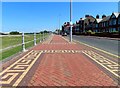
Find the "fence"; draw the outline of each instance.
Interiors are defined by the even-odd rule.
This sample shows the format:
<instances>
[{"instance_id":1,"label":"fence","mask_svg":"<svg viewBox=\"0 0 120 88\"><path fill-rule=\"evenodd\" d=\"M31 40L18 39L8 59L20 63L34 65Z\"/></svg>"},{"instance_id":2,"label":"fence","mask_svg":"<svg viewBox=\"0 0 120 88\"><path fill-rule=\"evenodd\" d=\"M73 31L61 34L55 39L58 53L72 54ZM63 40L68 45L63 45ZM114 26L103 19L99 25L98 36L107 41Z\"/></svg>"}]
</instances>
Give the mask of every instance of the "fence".
<instances>
[{"instance_id":1,"label":"fence","mask_svg":"<svg viewBox=\"0 0 120 88\"><path fill-rule=\"evenodd\" d=\"M37 44L38 43L39 43L45 40L49 35L48 33L38 34L39 33L29 34L22 33L22 35L12 35L8 36L10 35L2 37L2 48L0 50L0 56L1 54L2 58L0 58L0 60L4 59L17 53L22 51L26 51L26 49L31 47Z\"/></svg>"}]
</instances>

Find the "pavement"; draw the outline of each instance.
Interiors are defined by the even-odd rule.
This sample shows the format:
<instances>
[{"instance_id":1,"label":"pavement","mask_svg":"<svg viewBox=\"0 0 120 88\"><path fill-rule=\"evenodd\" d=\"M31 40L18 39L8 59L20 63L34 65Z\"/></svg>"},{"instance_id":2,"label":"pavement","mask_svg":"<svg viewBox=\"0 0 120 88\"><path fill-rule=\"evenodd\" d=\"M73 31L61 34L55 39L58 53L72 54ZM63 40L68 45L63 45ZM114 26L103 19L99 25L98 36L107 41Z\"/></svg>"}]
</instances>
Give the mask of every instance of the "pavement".
<instances>
[{"instance_id":1,"label":"pavement","mask_svg":"<svg viewBox=\"0 0 120 88\"><path fill-rule=\"evenodd\" d=\"M119 82L118 67L118 58L105 54L104 53L87 46L80 44L76 42L70 42L66 39L63 37L59 35L51 35L47 40L37 45L28 51L21 55L12 59L12 60L2 64L3 70L1 70L0 75L1 76L0 85L5 87L20 86L29 86L34 87L39 86L37 87L44 86L97 86L105 86L114 87L118 86Z\"/></svg>"}]
</instances>

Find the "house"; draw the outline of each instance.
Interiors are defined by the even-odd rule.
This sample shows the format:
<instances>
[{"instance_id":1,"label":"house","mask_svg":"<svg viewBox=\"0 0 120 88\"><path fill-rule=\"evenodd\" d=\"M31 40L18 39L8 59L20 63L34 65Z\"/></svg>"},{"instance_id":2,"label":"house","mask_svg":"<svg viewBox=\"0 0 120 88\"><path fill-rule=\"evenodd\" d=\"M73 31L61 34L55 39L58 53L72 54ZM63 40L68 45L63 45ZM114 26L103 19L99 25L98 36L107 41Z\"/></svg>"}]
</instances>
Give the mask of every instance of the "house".
<instances>
[{"instance_id":1,"label":"house","mask_svg":"<svg viewBox=\"0 0 120 88\"><path fill-rule=\"evenodd\" d=\"M75 22L74 24L73 22L72 33L75 34L76 26Z\"/></svg>"},{"instance_id":2,"label":"house","mask_svg":"<svg viewBox=\"0 0 120 88\"><path fill-rule=\"evenodd\" d=\"M86 34L91 32L98 33L116 33L120 32L120 12L118 12L114 13L116 12L112 13L113 14L109 16L103 15L102 14L102 19L101 17L100 19L98 14L95 19L93 16L89 15L85 15L85 18L80 18L80 20L73 24L72 30L73 34ZM62 27L63 31L69 34L70 30L70 24L69 22L65 22L63 26Z\"/></svg>"},{"instance_id":3,"label":"house","mask_svg":"<svg viewBox=\"0 0 120 88\"><path fill-rule=\"evenodd\" d=\"M86 15L84 21L84 26L83 24L84 28L84 32L86 32L90 30L93 31L93 24L95 20L95 18L94 17L90 15Z\"/></svg>"},{"instance_id":4,"label":"house","mask_svg":"<svg viewBox=\"0 0 120 88\"><path fill-rule=\"evenodd\" d=\"M118 32L119 30L120 24L119 23L120 17L120 13L116 12L118 13L113 12L115 13L112 13L111 17L110 15L109 25L110 29L109 27L109 32L113 32L111 33L115 32Z\"/></svg>"},{"instance_id":5,"label":"house","mask_svg":"<svg viewBox=\"0 0 120 88\"><path fill-rule=\"evenodd\" d=\"M99 27L98 32L102 32L100 33L106 32L110 32L109 28L110 30L109 24L110 16L103 15L102 18L102 19L99 24Z\"/></svg>"},{"instance_id":6,"label":"house","mask_svg":"<svg viewBox=\"0 0 120 88\"><path fill-rule=\"evenodd\" d=\"M84 32L85 31L84 28L84 22L85 18L80 18L79 23L79 30L80 34Z\"/></svg>"},{"instance_id":7,"label":"house","mask_svg":"<svg viewBox=\"0 0 120 88\"><path fill-rule=\"evenodd\" d=\"M120 34L120 15L119 13L118 20L118 31Z\"/></svg>"},{"instance_id":8,"label":"house","mask_svg":"<svg viewBox=\"0 0 120 88\"><path fill-rule=\"evenodd\" d=\"M72 31L74 35L75 34L79 34L80 32L79 25L79 21L75 21L77 22L74 24L73 23L73 27L72 30L74 31Z\"/></svg>"},{"instance_id":9,"label":"house","mask_svg":"<svg viewBox=\"0 0 120 88\"><path fill-rule=\"evenodd\" d=\"M69 34L70 30L70 23L69 22L65 22L62 27L62 33L65 33Z\"/></svg>"},{"instance_id":10,"label":"house","mask_svg":"<svg viewBox=\"0 0 120 88\"><path fill-rule=\"evenodd\" d=\"M93 32L98 33L100 30L100 24L99 24L102 20L102 18L99 18L99 15L97 15L95 21L93 23Z\"/></svg>"}]
</instances>

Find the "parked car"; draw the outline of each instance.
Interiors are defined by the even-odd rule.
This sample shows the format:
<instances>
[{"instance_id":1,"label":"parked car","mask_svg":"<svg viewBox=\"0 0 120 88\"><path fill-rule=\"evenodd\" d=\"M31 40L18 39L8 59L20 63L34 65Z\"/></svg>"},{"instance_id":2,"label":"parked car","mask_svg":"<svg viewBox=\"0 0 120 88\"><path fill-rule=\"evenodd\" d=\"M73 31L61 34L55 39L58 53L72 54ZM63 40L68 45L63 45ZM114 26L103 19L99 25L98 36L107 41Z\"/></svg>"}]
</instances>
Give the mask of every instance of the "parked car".
<instances>
[{"instance_id":1,"label":"parked car","mask_svg":"<svg viewBox=\"0 0 120 88\"><path fill-rule=\"evenodd\" d=\"M67 36L67 33L63 33L62 36Z\"/></svg>"}]
</instances>

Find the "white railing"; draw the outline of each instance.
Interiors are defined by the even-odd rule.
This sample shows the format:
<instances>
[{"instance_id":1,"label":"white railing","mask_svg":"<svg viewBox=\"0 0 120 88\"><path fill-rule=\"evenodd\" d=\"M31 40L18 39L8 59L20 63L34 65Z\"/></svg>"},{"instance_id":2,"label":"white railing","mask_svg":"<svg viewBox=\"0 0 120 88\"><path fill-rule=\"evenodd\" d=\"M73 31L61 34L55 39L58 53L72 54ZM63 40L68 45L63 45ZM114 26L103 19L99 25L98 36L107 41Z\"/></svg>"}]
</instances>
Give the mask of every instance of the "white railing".
<instances>
[{"instance_id":1,"label":"white railing","mask_svg":"<svg viewBox=\"0 0 120 88\"><path fill-rule=\"evenodd\" d=\"M44 41L45 37L43 32L43 35L41 39L41 37L36 39L36 33L34 33L34 40L29 41L25 42L23 41L25 41L24 37L25 37L24 33L22 33L22 43L20 44L18 44L11 46L8 47L3 49L0 49L0 52L6 51L6 50L14 48L18 46L22 46L22 50L25 51L25 44L27 44L34 41L34 45L38 44L37 43L36 44L37 40L41 40L38 42Z\"/></svg>"}]
</instances>

